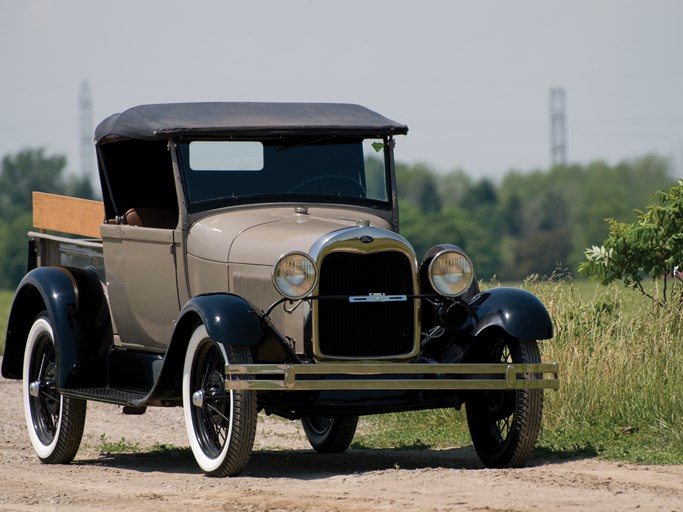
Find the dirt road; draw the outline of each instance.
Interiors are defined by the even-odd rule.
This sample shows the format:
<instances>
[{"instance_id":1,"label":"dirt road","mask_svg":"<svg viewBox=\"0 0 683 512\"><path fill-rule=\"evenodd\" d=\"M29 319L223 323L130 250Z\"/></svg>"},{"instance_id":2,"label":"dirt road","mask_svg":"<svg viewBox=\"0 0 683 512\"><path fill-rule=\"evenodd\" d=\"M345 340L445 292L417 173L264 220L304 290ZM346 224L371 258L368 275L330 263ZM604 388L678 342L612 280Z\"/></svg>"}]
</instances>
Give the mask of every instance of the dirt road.
<instances>
[{"instance_id":1,"label":"dirt road","mask_svg":"<svg viewBox=\"0 0 683 512\"><path fill-rule=\"evenodd\" d=\"M116 406L89 403L84 441L74 463L67 466L41 465L30 447L24 423L19 382L0 379L0 415L0 511L166 511L209 510L242 512L309 511L412 511L493 510L497 511L548 510L644 510L683 511L683 466L635 466L591 460L553 461L534 460L526 470L483 470L471 448L439 450L349 450L345 455L319 456L310 449L297 423L260 416L256 448L245 475L230 479L213 479L202 476L188 451L150 452L154 443L188 447L181 409L151 409L143 416L124 416ZM137 443L147 454L101 454L99 448L102 434L109 441L119 441L123 436L128 443Z\"/></svg>"}]
</instances>

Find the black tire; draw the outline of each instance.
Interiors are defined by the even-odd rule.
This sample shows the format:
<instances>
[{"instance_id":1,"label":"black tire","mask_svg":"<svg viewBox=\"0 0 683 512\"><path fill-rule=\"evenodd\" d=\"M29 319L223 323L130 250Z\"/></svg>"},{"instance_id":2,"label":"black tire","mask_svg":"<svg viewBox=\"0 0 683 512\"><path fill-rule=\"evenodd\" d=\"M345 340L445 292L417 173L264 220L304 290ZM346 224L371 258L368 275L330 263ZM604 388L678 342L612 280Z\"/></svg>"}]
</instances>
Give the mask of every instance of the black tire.
<instances>
[{"instance_id":1,"label":"black tire","mask_svg":"<svg viewBox=\"0 0 683 512\"><path fill-rule=\"evenodd\" d=\"M319 453L342 453L348 449L354 437L358 422L358 416L334 417L312 416L302 418L302 424L308 440L312 447Z\"/></svg>"},{"instance_id":2,"label":"black tire","mask_svg":"<svg viewBox=\"0 0 683 512\"><path fill-rule=\"evenodd\" d=\"M504 468L523 467L532 455L541 425L543 405L543 390L539 389L505 391L474 391L468 396L466 407L468 426L475 450L484 465L490 468ZM537 342L510 338L504 338L488 344L480 362L525 363L540 363L540 355Z\"/></svg>"},{"instance_id":3,"label":"black tire","mask_svg":"<svg viewBox=\"0 0 683 512\"><path fill-rule=\"evenodd\" d=\"M73 460L80 446L85 422L86 410L86 401L62 396L57 389L57 367L53 325L47 313L43 312L36 317L27 337L23 368L23 398L25 415L30 441L39 459L45 464L67 464Z\"/></svg>"},{"instance_id":4,"label":"black tire","mask_svg":"<svg viewBox=\"0 0 683 512\"><path fill-rule=\"evenodd\" d=\"M203 325L199 325L192 334L186 355L183 372L183 405L186 427L191 447L196 461L206 475L214 477L234 476L240 474L248 463L253 447L257 421L257 409L256 394L250 391L240 390L225 391L224 365L229 362L237 364L248 364L253 362L248 347L240 346L224 346L211 339Z\"/></svg>"}]
</instances>

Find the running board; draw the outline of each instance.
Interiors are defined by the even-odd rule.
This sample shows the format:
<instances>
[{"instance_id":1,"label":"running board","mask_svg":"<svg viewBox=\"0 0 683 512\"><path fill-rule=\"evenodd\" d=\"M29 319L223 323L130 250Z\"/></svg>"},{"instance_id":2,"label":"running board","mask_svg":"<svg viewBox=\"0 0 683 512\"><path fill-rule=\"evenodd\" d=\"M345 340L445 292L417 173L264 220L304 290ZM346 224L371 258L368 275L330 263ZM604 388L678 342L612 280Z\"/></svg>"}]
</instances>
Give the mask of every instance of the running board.
<instances>
[{"instance_id":1,"label":"running board","mask_svg":"<svg viewBox=\"0 0 683 512\"><path fill-rule=\"evenodd\" d=\"M108 403L125 406L131 406L135 407L137 403L147 397L147 393L143 392L127 391L109 388L81 388L79 389L65 389L61 390L62 395L69 397Z\"/></svg>"}]
</instances>

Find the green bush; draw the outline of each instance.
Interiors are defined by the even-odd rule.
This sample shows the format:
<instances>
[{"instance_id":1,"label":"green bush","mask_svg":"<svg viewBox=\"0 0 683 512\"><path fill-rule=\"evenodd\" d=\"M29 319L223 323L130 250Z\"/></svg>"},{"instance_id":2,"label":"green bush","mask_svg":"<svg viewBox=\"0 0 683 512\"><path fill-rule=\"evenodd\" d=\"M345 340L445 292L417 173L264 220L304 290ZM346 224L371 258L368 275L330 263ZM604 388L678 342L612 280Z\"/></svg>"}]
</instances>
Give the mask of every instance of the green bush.
<instances>
[{"instance_id":1,"label":"green bush","mask_svg":"<svg viewBox=\"0 0 683 512\"><path fill-rule=\"evenodd\" d=\"M675 295L681 298L680 288L668 287L670 277L676 274L683 257L683 181L679 181L677 185L656 194L658 202L649 205L645 211L637 211L637 218L633 223L627 224L608 218L609 235L601 247L595 246L585 251L586 260L578 267L581 273L605 285L620 280L627 286L636 290L652 299L656 304L664 305L670 296ZM656 296L646 290L642 280L648 277L654 281L661 281L661 294ZM677 284L680 280L672 279L671 284Z\"/></svg>"}]
</instances>

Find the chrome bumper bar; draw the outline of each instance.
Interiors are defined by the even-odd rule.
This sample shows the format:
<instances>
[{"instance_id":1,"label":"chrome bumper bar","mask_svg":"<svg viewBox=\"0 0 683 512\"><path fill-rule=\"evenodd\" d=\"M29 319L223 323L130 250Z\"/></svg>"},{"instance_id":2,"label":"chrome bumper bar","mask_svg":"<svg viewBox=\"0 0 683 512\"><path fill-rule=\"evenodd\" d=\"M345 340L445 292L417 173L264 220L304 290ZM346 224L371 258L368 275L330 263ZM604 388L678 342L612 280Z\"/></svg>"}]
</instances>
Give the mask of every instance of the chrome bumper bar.
<instances>
[{"instance_id":1,"label":"chrome bumper bar","mask_svg":"<svg viewBox=\"0 0 683 512\"><path fill-rule=\"evenodd\" d=\"M378 364L366 363L354 364L322 363L318 364L271 364L225 365L225 390L280 390L287 391L352 390L500 390L523 389L559 389L559 363L521 364L421 364L400 363ZM390 378L397 375L401 377Z\"/></svg>"}]
</instances>

